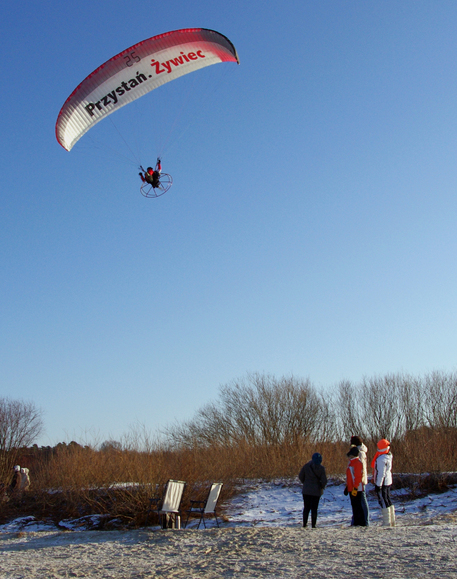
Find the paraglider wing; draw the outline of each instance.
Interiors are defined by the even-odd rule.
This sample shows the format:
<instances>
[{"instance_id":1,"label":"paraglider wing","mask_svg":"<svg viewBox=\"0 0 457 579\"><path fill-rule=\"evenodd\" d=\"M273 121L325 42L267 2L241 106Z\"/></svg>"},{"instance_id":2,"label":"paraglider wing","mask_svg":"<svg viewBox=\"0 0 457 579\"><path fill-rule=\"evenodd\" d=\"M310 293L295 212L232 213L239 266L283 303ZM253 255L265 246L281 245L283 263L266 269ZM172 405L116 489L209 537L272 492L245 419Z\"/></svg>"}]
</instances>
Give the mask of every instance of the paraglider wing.
<instances>
[{"instance_id":1,"label":"paraglider wing","mask_svg":"<svg viewBox=\"0 0 457 579\"><path fill-rule=\"evenodd\" d=\"M213 64L224 62L239 62L235 47L226 37L216 31L200 28L173 31L156 36L132 46L109 60L94 71L75 89L64 104L58 116L56 127L57 141L69 152L76 142L93 126L103 118L125 105L166 83L183 75Z\"/></svg>"}]
</instances>

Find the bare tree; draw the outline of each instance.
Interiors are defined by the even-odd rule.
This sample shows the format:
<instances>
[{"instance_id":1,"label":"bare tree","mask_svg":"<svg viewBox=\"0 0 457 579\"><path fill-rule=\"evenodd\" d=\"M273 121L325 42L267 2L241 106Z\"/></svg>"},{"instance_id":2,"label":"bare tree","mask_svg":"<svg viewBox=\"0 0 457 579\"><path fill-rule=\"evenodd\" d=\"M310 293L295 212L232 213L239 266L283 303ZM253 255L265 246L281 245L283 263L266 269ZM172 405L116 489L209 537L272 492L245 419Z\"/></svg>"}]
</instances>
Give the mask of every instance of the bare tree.
<instances>
[{"instance_id":1,"label":"bare tree","mask_svg":"<svg viewBox=\"0 0 457 579\"><path fill-rule=\"evenodd\" d=\"M439 372L433 372L425 376L425 396L426 400L425 409L426 418L429 426L436 429L445 428L457 428L457 373L446 374Z\"/></svg>"},{"instance_id":2,"label":"bare tree","mask_svg":"<svg viewBox=\"0 0 457 579\"><path fill-rule=\"evenodd\" d=\"M421 428L425 422L425 400L424 387L421 379L408 375L403 375L399 378L397 387L398 393L398 399L401 409L403 417L403 432L406 433Z\"/></svg>"},{"instance_id":3,"label":"bare tree","mask_svg":"<svg viewBox=\"0 0 457 579\"><path fill-rule=\"evenodd\" d=\"M340 433L338 417L338 405L336 392L331 390L326 390L318 393L320 405L319 414L319 419L316 425L316 429L313 435L313 442L334 442L340 440Z\"/></svg>"},{"instance_id":4,"label":"bare tree","mask_svg":"<svg viewBox=\"0 0 457 579\"><path fill-rule=\"evenodd\" d=\"M338 388L336 396L336 412L339 435L341 439L349 440L352 435L357 435L365 439L368 435L361 403L360 389L351 382L347 380L343 380L338 384Z\"/></svg>"},{"instance_id":5,"label":"bare tree","mask_svg":"<svg viewBox=\"0 0 457 579\"><path fill-rule=\"evenodd\" d=\"M122 443L118 441L114 440L110 439L112 440L105 440L100 446L100 451L105 452L121 452L123 449Z\"/></svg>"},{"instance_id":6,"label":"bare tree","mask_svg":"<svg viewBox=\"0 0 457 579\"><path fill-rule=\"evenodd\" d=\"M378 441L382 436L391 440L402 438L406 432L421 427L424 422L424 390L420 380L404 374L388 374L383 377L364 378L361 383L355 385L347 381L342 381L339 385L336 413L338 417L339 429L343 438L347 439L352 435L357 434L367 440Z\"/></svg>"},{"instance_id":7,"label":"bare tree","mask_svg":"<svg viewBox=\"0 0 457 579\"><path fill-rule=\"evenodd\" d=\"M167 433L172 444L190 446L209 446L213 445L230 446L240 443L246 443L253 446L262 445L291 444L302 438L314 440L324 419L328 418L329 409L323 405L323 398L319 397L309 380L302 380L291 377L284 377L279 380L269 375L249 374L246 380L237 380L220 388L219 399L215 402L207 405L198 411L193 419L183 424L170 428Z\"/></svg>"},{"instance_id":8,"label":"bare tree","mask_svg":"<svg viewBox=\"0 0 457 579\"><path fill-rule=\"evenodd\" d=\"M374 441L380 438L386 438L390 440L400 437L404 432L402 425L402 416L398 393L398 383L397 376L393 375L387 375L383 377L364 378L360 388L361 392L361 407L368 436L368 438Z\"/></svg>"},{"instance_id":9,"label":"bare tree","mask_svg":"<svg viewBox=\"0 0 457 579\"><path fill-rule=\"evenodd\" d=\"M6 398L0 398L0 481L8 482L13 466L18 460L20 449L31 445L43 430L42 411L36 407L34 403L17 400L13 400Z\"/></svg>"}]
</instances>

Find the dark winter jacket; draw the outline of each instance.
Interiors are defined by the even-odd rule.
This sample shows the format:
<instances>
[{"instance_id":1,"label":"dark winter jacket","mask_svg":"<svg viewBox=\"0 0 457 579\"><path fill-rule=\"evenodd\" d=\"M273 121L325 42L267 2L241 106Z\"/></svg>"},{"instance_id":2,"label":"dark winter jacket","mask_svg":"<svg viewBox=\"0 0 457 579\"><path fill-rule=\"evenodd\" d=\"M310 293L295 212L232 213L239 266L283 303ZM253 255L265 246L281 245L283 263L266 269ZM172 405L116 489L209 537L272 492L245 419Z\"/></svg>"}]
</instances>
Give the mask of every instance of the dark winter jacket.
<instances>
[{"instance_id":1,"label":"dark winter jacket","mask_svg":"<svg viewBox=\"0 0 457 579\"><path fill-rule=\"evenodd\" d=\"M299 474L299 479L303 485L302 492L303 495L317 496L321 496L323 490L327 484L327 479L325 469L321 464L317 465L311 460L303 466Z\"/></svg>"},{"instance_id":2,"label":"dark winter jacket","mask_svg":"<svg viewBox=\"0 0 457 579\"><path fill-rule=\"evenodd\" d=\"M21 486L21 475L20 471L16 471L18 472L14 472L11 483L10 488L12 490L16 489L17 491Z\"/></svg>"}]
</instances>

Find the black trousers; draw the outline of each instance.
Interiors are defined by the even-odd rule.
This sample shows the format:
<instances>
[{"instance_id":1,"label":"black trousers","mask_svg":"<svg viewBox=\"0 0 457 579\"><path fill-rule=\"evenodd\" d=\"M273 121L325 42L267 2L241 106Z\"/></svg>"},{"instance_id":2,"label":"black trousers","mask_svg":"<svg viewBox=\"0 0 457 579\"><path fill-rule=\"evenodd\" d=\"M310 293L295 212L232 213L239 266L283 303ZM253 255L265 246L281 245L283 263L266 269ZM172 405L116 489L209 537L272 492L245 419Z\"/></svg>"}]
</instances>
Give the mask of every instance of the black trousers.
<instances>
[{"instance_id":1,"label":"black trousers","mask_svg":"<svg viewBox=\"0 0 457 579\"><path fill-rule=\"evenodd\" d=\"M376 492L379 504L380 504L381 508L387 508L391 506L392 505L392 501L390 495L390 493L391 485L384 485L380 487L376 487Z\"/></svg>"},{"instance_id":2,"label":"black trousers","mask_svg":"<svg viewBox=\"0 0 457 579\"><path fill-rule=\"evenodd\" d=\"M366 521L365 514L362 505L362 493L358 492L356 496L350 495L351 504L353 513L353 522L354 526L367 526Z\"/></svg>"},{"instance_id":3,"label":"black trousers","mask_svg":"<svg viewBox=\"0 0 457 579\"><path fill-rule=\"evenodd\" d=\"M311 512L311 519L312 527L314 528L316 527L318 507L320 496L303 495L304 504L303 517L303 527L306 527L308 521L310 510Z\"/></svg>"}]
</instances>

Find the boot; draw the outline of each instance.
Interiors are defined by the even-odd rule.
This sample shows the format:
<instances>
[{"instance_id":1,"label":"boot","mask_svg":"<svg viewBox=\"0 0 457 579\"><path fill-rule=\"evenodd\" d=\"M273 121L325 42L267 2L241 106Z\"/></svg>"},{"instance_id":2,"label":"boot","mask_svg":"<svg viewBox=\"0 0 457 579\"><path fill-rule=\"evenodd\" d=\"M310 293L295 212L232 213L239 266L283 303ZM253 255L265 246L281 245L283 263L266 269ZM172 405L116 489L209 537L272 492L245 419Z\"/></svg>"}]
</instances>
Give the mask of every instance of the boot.
<instances>
[{"instance_id":1,"label":"boot","mask_svg":"<svg viewBox=\"0 0 457 579\"><path fill-rule=\"evenodd\" d=\"M391 526L390 519L390 512L388 508L382 508L382 525L385 526Z\"/></svg>"},{"instance_id":2,"label":"boot","mask_svg":"<svg viewBox=\"0 0 457 579\"><path fill-rule=\"evenodd\" d=\"M394 505L392 505L388 508L390 525L392 527L396 526L395 510Z\"/></svg>"}]
</instances>

